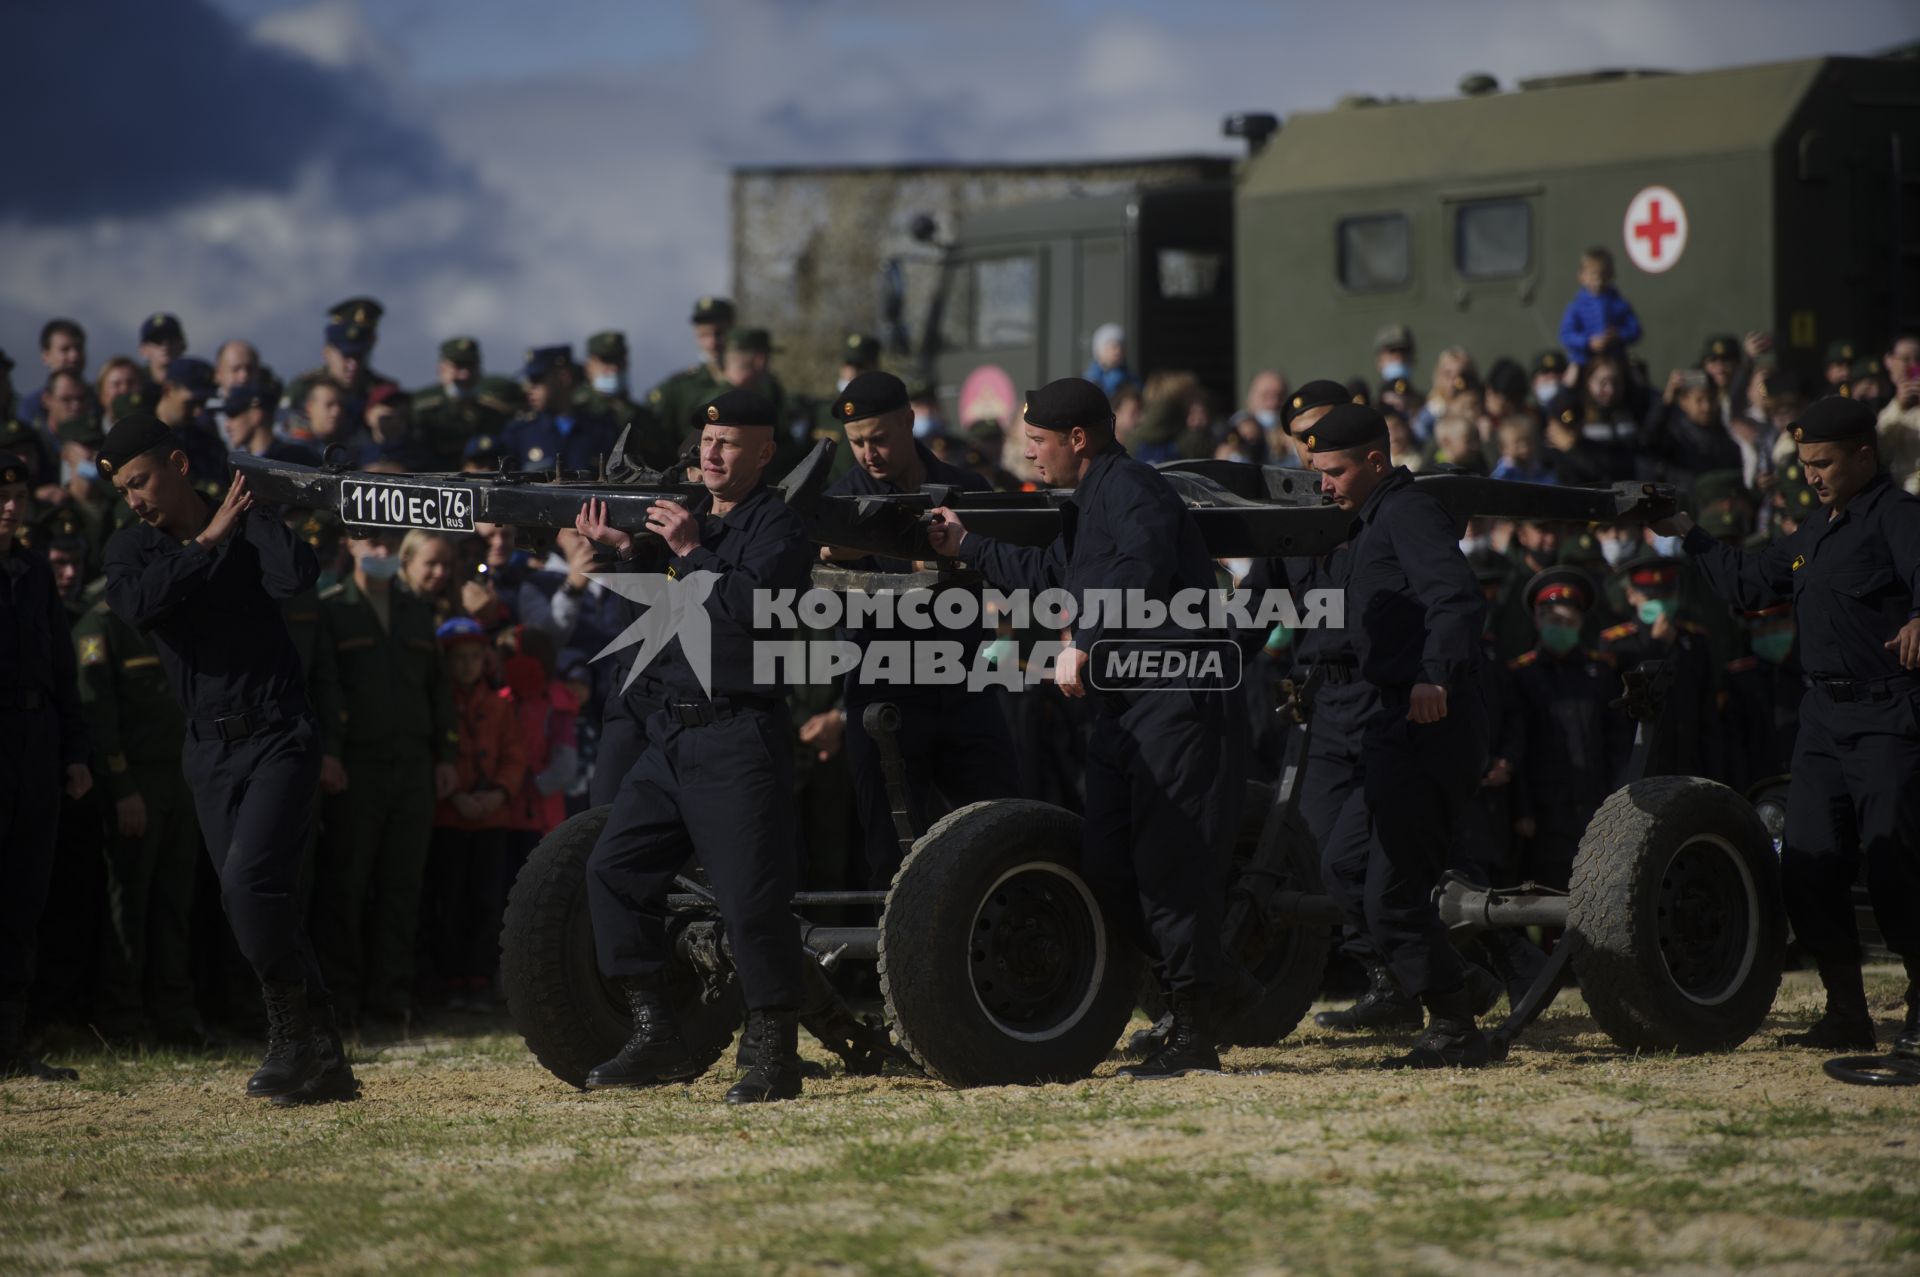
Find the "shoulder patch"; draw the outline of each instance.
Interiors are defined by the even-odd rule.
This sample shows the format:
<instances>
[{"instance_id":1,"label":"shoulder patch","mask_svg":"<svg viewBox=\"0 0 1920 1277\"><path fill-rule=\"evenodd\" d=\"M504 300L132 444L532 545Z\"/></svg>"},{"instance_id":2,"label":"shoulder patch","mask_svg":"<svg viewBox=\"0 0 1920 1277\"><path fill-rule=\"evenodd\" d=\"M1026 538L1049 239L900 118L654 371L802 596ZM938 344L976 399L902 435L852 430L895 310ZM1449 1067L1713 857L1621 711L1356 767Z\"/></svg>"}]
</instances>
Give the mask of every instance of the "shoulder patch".
<instances>
[{"instance_id":1,"label":"shoulder patch","mask_svg":"<svg viewBox=\"0 0 1920 1277\"><path fill-rule=\"evenodd\" d=\"M317 597L324 600L330 600L341 596L344 592L344 582L338 582L320 591Z\"/></svg>"},{"instance_id":2,"label":"shoulder patch","mask_svg":"<svg viewBox=\"0 0 1920 1277\"><path fill-rule=\"evenodd\" d=\"M1516 670L1530 665L1538 661L1538 652L1529 650L1508 661L1508 669Z\"/></svg>"},{"instance_id":3,"label":"shoulder patch","mask_svg":"<svg viewBox=\"0 0 1920 1277\"><path fill-rule=\"evenodd\" d=\"M78 643L78 658L80 664L87 666L105 664L107 657L104 636L89 634L80 636Z\"/></svg>"},{"instance_id":4,"label":"shoulder patch","mask_svg":"<svg viewBox=\"0 0 1920 1277\"><path fill-rule=\"evenodd\" d=\"M1706 635L1710 632L1704 625L1688 620L1682 620L1680 624L1682 629L1687 632L1698 635Z\"/></svg>"},{"instance_id":5,"label":"shoulder patch","mask_svg":"<svg viewBox=\"0 0 1920 1277\"><path fill-rule=\"evenodd\" d=\"M1630 621L1607 628L1601 632L1600 638L1605 641L1615 641L1629 637L1637 633L1639 623Z\"/></svg>"},{"instance_id":6,"label":"shoulder patch","mask_svg":"<svg viewBox=\"0 0 1920 1277\"><path fill-rule=\"evenodd\" d=\"M1757 669L1759 665L1758 656L1748 655L1727 662L1726 669L1728 673L1740 673Z\"/></svg>"}]
</instances>

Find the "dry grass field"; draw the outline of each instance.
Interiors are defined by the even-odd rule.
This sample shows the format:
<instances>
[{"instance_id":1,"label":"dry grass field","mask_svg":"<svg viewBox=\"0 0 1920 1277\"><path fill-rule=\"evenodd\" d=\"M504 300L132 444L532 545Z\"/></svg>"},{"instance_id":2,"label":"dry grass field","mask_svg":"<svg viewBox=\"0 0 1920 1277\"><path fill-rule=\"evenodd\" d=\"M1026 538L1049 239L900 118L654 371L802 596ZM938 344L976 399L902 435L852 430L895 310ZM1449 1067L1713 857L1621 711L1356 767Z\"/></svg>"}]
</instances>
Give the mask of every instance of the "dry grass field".
<instances>
[{"instance_id":1,"label":"dry grass field","mask_svg":"<svg viewBox=\"0 0 1920 1277\"><path fill-rule=\"evenodd\" d=\"M65 1056L84 1071L80 1085L0 1084L0 1273L292 1272L1033 1273L1920 1273L1920 1091L1845 1087L1822 1076L1819 1056L1774 1047L1773 1036L1814 1007L1812 978L1790 975L1773 1025L1737 1053L1708 1057L1632 1057L1617 1051L1567 995L1509 1063L1480 1072L1381 1073L1370 1067L1392 1042L1335 1038L1309 1027L1276 1048L1232 1052L1229 1075L1141 1085L1103 1075L1080 1084L956 1092L912 1076L813 1081L803 1102L735 1113L719 1103L726 1076L647 1093L579 1094L542 1072L506 1030L359 1046L362 1103L286 1112L240 1097L251 1058ZM1900 980L1885 967L1869 983L1888 1036L1899 1017Z\"/></svg>"}]
</instances>

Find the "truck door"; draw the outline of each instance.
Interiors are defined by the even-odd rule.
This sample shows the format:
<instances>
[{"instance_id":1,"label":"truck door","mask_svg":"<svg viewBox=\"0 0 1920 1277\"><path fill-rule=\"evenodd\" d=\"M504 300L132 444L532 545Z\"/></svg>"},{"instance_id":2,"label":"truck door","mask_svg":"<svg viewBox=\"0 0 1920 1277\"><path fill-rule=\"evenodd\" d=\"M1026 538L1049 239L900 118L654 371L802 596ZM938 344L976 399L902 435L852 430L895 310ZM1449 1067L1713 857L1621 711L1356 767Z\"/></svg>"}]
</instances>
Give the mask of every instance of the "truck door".
<instances>
[{"instance_id":1,"label":"truck door","mask_svg":"<svg viewBox=\"0 0 1920 1277\"><path fill-rule=\"evenodd\" d=\"M957 432L970 423L962 418L981 415L959 402L963 388L977 369L998 368L1016 393L1039 384L1050 352L1042 319L1049 254L1041 244L1013 246L985 246L953 260L948 266L940 312L939 353L934 361L938 394L950 428ZM1017 401L1007 405L1003 424L1011 427L1020 407Z\"/></svg>"}]
</instances>

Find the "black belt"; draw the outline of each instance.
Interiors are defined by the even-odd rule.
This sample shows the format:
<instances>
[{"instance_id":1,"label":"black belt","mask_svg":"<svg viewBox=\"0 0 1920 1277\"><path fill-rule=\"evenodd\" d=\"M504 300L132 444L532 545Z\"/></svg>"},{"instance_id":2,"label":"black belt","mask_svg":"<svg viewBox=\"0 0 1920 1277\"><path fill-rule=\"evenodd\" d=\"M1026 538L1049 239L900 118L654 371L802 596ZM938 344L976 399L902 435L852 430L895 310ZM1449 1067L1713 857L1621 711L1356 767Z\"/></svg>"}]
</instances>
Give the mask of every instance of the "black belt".
<instances>
[{"instance_id":1,"label":"black belt","mask_svg":"<svg viewBox=\"0 0 1920 1277\"><path fill-rule=\"evenodd\" d=\"M1347 684L1357 681L1359 677L1355 664L1343 663L1314 662L1311 667L1317 671L1322 682L1329 685Z\"/></svg>"},{"instance_id":2,"label":"black belt","mask_svg":"<svg viewBox=\"0 0 1920 1277\"><path fill-rule=\"evenodd\" d=\"M667 716L686 726L705 726L747 712L771 712L782 703L777 698L754 696L728 696L701 702L670 702L663 707Z\"/></svg>"},{"instance_id":3,"label":"black belt","mask_svg":"<svg viewBox=\"0 0 1920 1277\"><path fill-rule=\"evenodd\" d=\"M1843 703L1870 701L1885 701L1904 694L1919 682L1914 675L1903 672L1871 679L1830 678L1816 675L1804 676L1803 683L1807 689L1823 691L1832 701Z\"/></svg>"},{"instance_id":4,"label":"black belt","mask_svg":"<svg viewBox=\"0 0 1920 1277\"><path fill-rule=\"evenodd\" d=\"M29 712L39 710L51 703L39 689L27 687L0 687L0 712Z\"/></svg>"},{"instance_id":5,"label":"black belt","mask_svg":"<svg viewBox=\"0 0 1920 1277\"><path fill-rule=\"evenodd\" d=\"M289 721L293 716L277 706L268 706L217 718L189 720L189 730L195 740L218 740L229 743L246 739L270 727Z\"/></svg>"}]
</instances>

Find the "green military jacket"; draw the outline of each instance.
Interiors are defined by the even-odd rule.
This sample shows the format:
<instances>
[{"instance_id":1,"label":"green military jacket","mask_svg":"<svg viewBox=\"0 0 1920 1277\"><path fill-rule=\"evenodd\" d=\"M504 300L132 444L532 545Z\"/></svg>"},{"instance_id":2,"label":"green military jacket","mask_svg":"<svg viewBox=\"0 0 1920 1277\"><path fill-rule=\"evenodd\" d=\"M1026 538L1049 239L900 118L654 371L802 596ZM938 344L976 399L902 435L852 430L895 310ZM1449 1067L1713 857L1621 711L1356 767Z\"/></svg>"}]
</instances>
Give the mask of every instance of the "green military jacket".
<instances>
[{"instance_id":1,"label":"green military jacket","mask_svg":"<svg viewBox=\"0 0 1920 1277\"><path fill-rule=\"evenodd\" d=\"M412 398L413 425L416 435L434 459L437 468L456 470L460 468L468 440L481 435L497 435L517 411L516 398L505 395L497 379L482 379L471 395L455 400L438 384L416 392Z\"/></svg>"},{"instance_id":2,"label":"green military jacket","mask_svg":"<svg viewBox=\"0 0 1920 1277\"><path fill-rule=\"evenodd\" d=\"M669 376L649 392L646 405L664 426L664 432L674 438L677 451L679 441L695 430L694 413L703 404L731 386L707 364L695 365Z\"/></svg>"},{"instance_id":3,"label":"green military jacket","mask_svg":"<svg viewBox=\"0 0 1920 1277\"><path fill-rule=\"evenodd\" d=\"M186 727L184 716L167 682L160 659L145 635L113 613L102 598L87 608L73 627L79 677L79 696L95 752L96 774L102 776L107 790L116 801L138 791L131 769L144 766L179 767Z\"/></svg>"},{"instance_id":4,"label":"green military jacket","mask_svg":"<svg viewBox=\"0 0 1920 1277\"><path fill-rule=\"evenodd\" d=\"M458 752L457 722L449 680L442 662L431 609L396 584L389 589L390 628L385 628L353 577L319 592L319 630L314 643L315 673L309 680L324 689L338 688L336 703L316 706L324 753L337 758L347 751L382 751L414 747L428 750L437 762L454 762Z\"/></svg>"}]
</instances>

